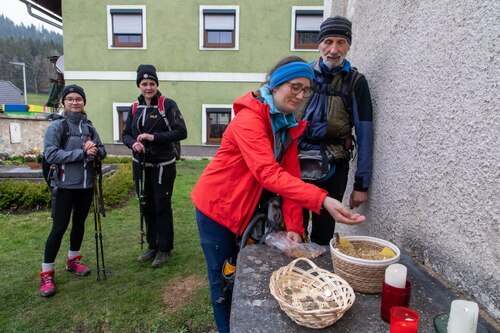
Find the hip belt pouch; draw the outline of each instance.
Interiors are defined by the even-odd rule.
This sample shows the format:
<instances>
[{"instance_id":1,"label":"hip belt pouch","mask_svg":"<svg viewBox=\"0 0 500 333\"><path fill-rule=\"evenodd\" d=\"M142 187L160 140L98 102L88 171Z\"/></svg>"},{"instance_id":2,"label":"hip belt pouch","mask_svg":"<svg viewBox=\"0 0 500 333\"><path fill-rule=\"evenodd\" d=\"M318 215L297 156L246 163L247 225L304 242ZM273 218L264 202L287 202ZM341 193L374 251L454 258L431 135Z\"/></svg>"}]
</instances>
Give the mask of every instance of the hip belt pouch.
<instances>
[{"instance_id":1,"label":"hip belt pouch","mask_svg":"<svg viewBox=\"0 0 500 333\"><path fill-rule=\"evenodd\" d=\"M301 172L301 176L302 180L313 182L320 183L330 178L335 172L335 165L333 156L325 150L299 150L299 160Z\"/></svg>"}]
</instances>

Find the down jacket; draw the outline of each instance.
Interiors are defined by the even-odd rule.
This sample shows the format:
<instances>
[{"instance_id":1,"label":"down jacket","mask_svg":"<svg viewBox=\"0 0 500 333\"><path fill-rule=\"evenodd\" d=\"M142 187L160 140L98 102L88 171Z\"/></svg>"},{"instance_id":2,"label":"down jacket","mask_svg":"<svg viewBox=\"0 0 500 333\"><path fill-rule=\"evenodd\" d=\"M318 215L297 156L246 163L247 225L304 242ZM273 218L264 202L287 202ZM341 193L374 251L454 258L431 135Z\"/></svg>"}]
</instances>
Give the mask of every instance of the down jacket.
<instances>
[{"instance_id":1,"label":"down jacket","mask_svg":"<svg viewBox=\"0 0 500 333\"><path fill-rule=\"evenodd\" d=\"M284 219L287 230L303 234L303 227L302 206L317 213L320 211L327 192L312 185L304 182L300 178L300 169L298 159L297 140L305 129L307 123L300 121L298 126L289 130L293 141L284 154L280 162L276 162L274 154L274 136L272 128L269 106L259 101L254 94L250 92L236 100L233 107L236 115L224 132L220 148L212 160L207 166L191 193L192 200L197 209L210 218L236 234L241 235L248 224L257 206L263 189L281 195L283 199L283 211Z\"/></svg>"}]
</instances>

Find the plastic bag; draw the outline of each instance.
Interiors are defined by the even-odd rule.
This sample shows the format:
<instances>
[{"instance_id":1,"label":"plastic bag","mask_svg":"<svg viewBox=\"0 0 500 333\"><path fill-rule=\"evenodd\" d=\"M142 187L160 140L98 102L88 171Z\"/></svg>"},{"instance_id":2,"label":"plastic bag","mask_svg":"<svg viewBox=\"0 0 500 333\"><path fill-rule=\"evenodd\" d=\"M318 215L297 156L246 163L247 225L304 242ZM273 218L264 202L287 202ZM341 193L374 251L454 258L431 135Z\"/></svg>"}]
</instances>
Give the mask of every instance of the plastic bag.
<instances>
[{"instance_id":1,"label":"plastic bag","mask_svg":"<svg viewBox=\"0 0 500 333\"><path fill-rule=\"evenodd\" d=\"M279 232L273 232L266 236L265 242L269 245L277 248L283 252L287 256L291 258L305 258L312 259L317 257L323 254L326 250L325 248L315 243L297 243L288 238L286 232L281 231Z\"/></svg>"}]
</instances>

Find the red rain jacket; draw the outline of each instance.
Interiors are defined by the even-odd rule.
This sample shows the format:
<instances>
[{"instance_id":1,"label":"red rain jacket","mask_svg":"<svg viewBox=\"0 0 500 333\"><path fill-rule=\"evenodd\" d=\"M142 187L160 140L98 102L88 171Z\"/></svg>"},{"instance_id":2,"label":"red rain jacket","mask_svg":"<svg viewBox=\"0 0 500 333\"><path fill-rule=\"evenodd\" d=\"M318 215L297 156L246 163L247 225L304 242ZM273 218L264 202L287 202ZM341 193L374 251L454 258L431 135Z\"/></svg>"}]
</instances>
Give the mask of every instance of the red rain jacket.
<instances>
[{"instance_id":1,"label":"red rain jacket","mask_svg":"<svg viewBox=\"0 0 500 333\"><path fill-rule=\"evenodd\" d=\"M192 202L202 213L238 235L243 233L255 211L264 188L281 196L283 200L283 214L287 231L293 231L302 235L304 231L303 227L302 206L318 214L327 192L313 185L303 182L300 178L300 169L298 159L297 140L305 129L307 123L300 121L299 126L289 129L293 141L284 154L280 163L276 162L273 149L274 137L271 123L269 106L256 99L252 91L236 100L233 106L236 115L225 130L219 150L204 170L191 193Z\"/></svg>"}]
</instances>

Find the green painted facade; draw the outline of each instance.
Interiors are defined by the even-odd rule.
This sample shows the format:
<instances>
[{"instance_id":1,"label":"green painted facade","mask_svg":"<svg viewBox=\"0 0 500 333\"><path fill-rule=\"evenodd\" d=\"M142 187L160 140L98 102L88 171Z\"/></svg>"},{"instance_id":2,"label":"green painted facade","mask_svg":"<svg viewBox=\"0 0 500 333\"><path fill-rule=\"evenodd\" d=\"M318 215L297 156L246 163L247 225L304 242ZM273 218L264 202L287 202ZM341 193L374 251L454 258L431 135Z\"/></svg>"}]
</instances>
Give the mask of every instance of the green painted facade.
<instances>
[{"instance_id":1,"label":"green painted facade","mask_svg":"<svg viewBox=\"0 0 500 333\"><path fill-rule=\"evenodd\" d=\"M323 6L323 0L250 0L235 2L217 0L207 1L149 0L138 1L126 0L62 0L64 23L64 51L65 71L95 72L104 73L113 71L134 73L138 65L144 63L154 64L159 72L265 73L282 57L295 54L309 61L317 57L318 51L290 52L292 6ZM211 82L161 81L159 88L161 92L176 101L188 125L188 139L182 143L190 145L202 145L202 104L232 104L237 97L260 86L258 82ZM105 143L113 143L113 103L132 103L139 94L134 79L128 80L90 80L79 78L74 79L70 76L66 83L77 83L84 87L87 94L87 111ZM199 5L239 5L239 50L199 50ZM107 5L146 5L146 21L147 49L108 49Z\"/></svg>"}]
</instances>

